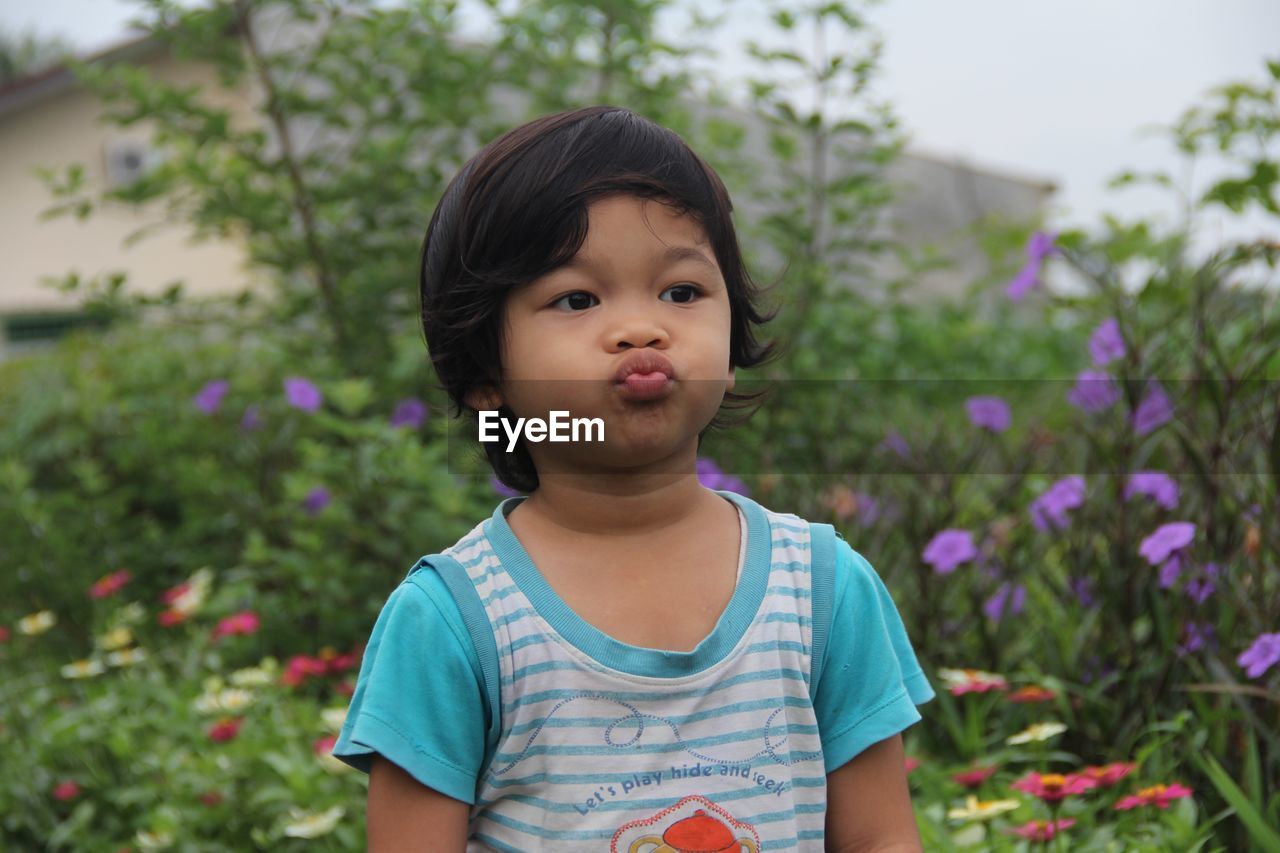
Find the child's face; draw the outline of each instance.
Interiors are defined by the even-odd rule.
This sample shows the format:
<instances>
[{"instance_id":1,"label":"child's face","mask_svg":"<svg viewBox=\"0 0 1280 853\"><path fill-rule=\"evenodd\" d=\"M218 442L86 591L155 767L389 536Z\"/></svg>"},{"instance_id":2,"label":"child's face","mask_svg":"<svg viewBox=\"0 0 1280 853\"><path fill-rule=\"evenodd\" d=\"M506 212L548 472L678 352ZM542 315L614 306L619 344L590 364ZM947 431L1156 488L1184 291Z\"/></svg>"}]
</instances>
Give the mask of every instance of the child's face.
<instances>
[{"instance_id":1,"label":"child's face","mask_svg":"<svg viewBox=\"0 0 1280 853\"><path fill-rule=\"evenodd\" d=\"M548 418L550 410L568 410L571 417L600 417L604 422L604 443L526 442L539 472L580 470L584 467L694 462L698 433L712 420L735 377L730 362L730 308L727 287L703 228L690 215L678 215L663 203L616 195L589 205L587 237L574 261L511 293L506 302L502 353L504 385L497 394L476 397L476 408L496 409L503 401L520 417ZM669 361L675 376L661 399L631 400L614 379L625 358L643 350L659 353ZM663 254L674 249L694 249L695 257L669 260Z\"/></svg>"}]
</instances>

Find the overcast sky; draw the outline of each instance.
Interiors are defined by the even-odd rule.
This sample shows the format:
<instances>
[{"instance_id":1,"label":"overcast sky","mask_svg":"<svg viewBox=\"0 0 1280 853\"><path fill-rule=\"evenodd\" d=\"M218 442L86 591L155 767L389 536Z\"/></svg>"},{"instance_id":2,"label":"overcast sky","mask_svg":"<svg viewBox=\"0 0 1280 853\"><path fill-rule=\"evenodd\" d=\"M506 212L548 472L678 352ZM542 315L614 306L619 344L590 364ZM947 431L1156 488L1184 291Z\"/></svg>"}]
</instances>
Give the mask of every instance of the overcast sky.
<instances>
[{"instance_id":1,"label":"overcast sky","mask_svg":"<svg viewBox=\"0 0 1280 853\"><path fill-rule=\"evenodd\" d=\"M1172 123L1209 88L1231 80L1263 80L1266 58L1280 60L1280 2L1269 0L884 0L866 13L886 43L876 95L892 103L916 150L934 155L960 157L976 165L1056 182L1059 187L1050 222L1057 225L1095 224L1104 209L1126 218L1169 211L1172 203L1154 189L1105 190L1106 179L1126 168L1165 169L1180 177L1185 168L1165 138L1149 128ZM103 47L126 35L126 20L141 13L141 3L116 0L0 0L0 27L64 36L85 50ZM722 75L738 79L750 72L740 45L767 32L765 4L756 0L738 0L724 35ZM683 43L684 12L672 11L661 17L667 39ZM1234 235L1259 233L1267 221L1258 215L1226 230ZM1220 162L1196 166L1195 187L1222 171ZM794 47L806 53L812 48L812 33L799 29Z\"/></svg>"}]
</instances>

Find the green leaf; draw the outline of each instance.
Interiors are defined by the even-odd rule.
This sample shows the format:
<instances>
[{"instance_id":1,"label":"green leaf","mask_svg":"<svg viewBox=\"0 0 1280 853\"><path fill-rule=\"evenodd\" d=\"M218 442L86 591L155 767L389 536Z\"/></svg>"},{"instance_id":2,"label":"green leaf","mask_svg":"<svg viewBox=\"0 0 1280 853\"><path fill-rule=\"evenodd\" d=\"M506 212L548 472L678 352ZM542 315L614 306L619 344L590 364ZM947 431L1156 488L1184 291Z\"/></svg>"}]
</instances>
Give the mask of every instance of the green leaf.
<instances>
[{"instance_id":1,"label":"green leaf","mask_svg":"<svg viewBox=\"0 0 1280 853\"><path fill-rule=\"evenodd\" d=\"M1237 816L1250 832L1251 839L1266 853L1280 853L1280 834L1268 825L1266 821L1218 762L1208 753L1193 753L1192 757L1210 779L1218 791L1234 809Z\"/></svg>"}]
</instances>

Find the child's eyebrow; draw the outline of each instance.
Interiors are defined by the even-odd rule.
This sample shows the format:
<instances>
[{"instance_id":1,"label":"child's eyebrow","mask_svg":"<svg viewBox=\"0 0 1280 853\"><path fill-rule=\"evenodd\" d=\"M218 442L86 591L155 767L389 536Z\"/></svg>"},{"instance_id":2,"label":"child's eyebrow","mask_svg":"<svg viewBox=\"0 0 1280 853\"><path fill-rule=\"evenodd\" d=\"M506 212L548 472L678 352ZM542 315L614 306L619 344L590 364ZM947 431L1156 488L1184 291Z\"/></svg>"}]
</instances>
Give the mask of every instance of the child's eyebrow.
<instances>
[{"instance_id":1,"label":"child's eyebrow","mask_svg":"<svg viewBox=\"0 0 1280 853\"><path fill-rule=\"evenodd\" d=\"M704 254L693 247L681 246L675 246L669 248L657 258L658 262L670 265L687 260L696 262L704 266L709 270L719 273L719 267ZM579 254L564 264L562 269L595 268L598 264L586 255Z\"/></svg>"}]
</instances>

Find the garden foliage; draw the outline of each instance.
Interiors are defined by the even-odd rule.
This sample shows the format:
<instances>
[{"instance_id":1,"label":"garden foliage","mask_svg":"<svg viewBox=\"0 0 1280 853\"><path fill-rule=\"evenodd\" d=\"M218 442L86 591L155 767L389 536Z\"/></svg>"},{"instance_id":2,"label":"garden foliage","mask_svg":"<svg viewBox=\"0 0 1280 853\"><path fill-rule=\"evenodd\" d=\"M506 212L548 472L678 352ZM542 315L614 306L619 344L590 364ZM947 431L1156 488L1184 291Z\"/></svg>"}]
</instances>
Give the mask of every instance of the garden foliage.
<instances>
[{"instance_id":1,"label":"garden foliage","mask_svg":"<svg viewBox=\"0 0 1280 853\"><path fill-rule=\"evenodd\" d=\"M779 5L769 20L790 49L751 47L765 71L799 72L823 99L839 96L856 111L842 116L798 107L797 86L769 73L750 83L750 113L767 128L770 162L750 161L739 124L693 105L727 103L719 82L690 68L708 49L659 42L653 22L667 4L650 2L484 4L499 34L491 44L458 41L456 4L216 0L194 10L150 0L149 25L179 56L210 63L228 88L253 82L256 121L246 124L205 97L126 65L76 67L118 124L149 123L168 158L135 186L102 192L76 163L49 173L53 215L91 217L101 205L124 204L190 222L202 236L243 240L255 285L234 301L138 296L123 273L57 282L113 325L0 367L0 761L10 769L0 786L0 840L13 849L87 850L361 848L365 778L328 756L378 607L419 557L455 541L505 493L449 424L417 330L414 271L425 222L446 181L480 144L529 117L588 103L622 104L678 131L722 173L734 198L749 197L762 170L782 176L783 188L758 198L766 213L738 227L758 281L767 255L782 259L784 358L755 378L775 395L742 426L708 436L699 475L707 486L746 490L763 503L836 525L889 583L937 696L906 736L914 800L926 849L1019 849L1050 841L1078 850L1280 850L1280 537L1275 490L1280 473L1280 318L1272 286L1279 243L1265 239L1225 242L1205 256L1190 247L1201 210L1258 211L1277 218L1280 63L1268 63L1263 81L1225 85L1183 116L1169 135L1185 156L1226 155L1235 171L1196 194L1162 174L1122 174L1116 185L1149 181L1181 194L1177 224L1115 220L1055 235L1040 222L983 224L994 272L953 302L919 306L902 297L928 262L875 235L890 192L883 170L903 146L890 108L869 99L879 47L854 4ZM866 260L896 251L908 272L870 293ZM1077 269L1089 289L1067 296L1044 287L1048 265ZM303 25L308 38L265 37L280 14ZM845 52L805 54L815 27ZM711 44L720 19L697 18L698 45ZM838 152L836 174L814 166L826 150Z\"/></svg>"}]
</instances>

